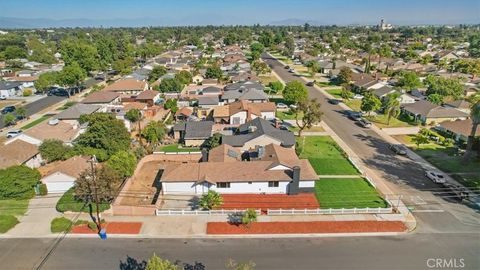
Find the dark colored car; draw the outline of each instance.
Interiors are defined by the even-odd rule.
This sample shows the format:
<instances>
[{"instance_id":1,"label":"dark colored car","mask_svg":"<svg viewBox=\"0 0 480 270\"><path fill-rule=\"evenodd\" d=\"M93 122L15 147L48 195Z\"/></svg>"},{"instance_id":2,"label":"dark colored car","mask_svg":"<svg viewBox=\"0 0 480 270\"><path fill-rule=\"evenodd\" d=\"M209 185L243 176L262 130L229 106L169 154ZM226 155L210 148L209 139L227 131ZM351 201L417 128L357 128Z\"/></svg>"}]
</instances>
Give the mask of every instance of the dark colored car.
<instances>
[{"instance_id":1,"label":"dark colored car","mask_svg":"<svg viewBox=\"0 0 480 270\"><path fill-rule=\"evenodd\" d=\"M349 111L348 114L348 118L352 119L350 120L358 121L362 119L362 117L361 113L353 111Z\"/></svg>"},{"instance_id":2,"label":"dark colored car","mask_svg":"<svg viewBox=\"0 0 480 270\"><path fill-rule=\"evenodd\" d=\"M59 88L55 88L55 89L50 90L47 95L50 96L69 96L69 95L67 91L67 90Z\"/></svg>"},{"instance_id":3,"label":"dark colored car","mask_svg":"<svg viewBox=\"0 0 480 270\"><path fill-rule=\"evenodd\" d=\"M1 111L1 114L6 114L14 112L16 110L15 106L8 106L4 107Z\"/></svg>"},{"instance_id":4,"label":"dark colored car","mask_svg":"<svg viewBox=\"0 0 480 270\"><path fill-rule=\"evenodd\" d=\"M306 85L307 86L311 87L315 85L315 82L313 81L309 81L311 82L307 82Z\"/></svg>"},{"instance_id":5,"label":"dark colored car","mask_svg":"<svg viewBox=\"0 0 480 270\"><path fill-rule=\"evenodd\" d=\"M286 65L288 66L283 67L286 69L290 69L290 66Z\"/></svg>"},{"instance_id":6,"label":"dark colored car","mask_svg":"<svg viewBox=\"0 0 480 270\"><path fill-rule=\"evenodd\" d=\"M335 105L338 105L341 101L337 99L330 99L329 98L328 103Z\"/></svg>"},{"instance_id":7,"label":"dark colored car","mask_svg":"<svg viewBox=\"0 0 480 270\"><path fill-rule=\"evenodd\" d=\"M394 144L390 144L389 146L390 150L391 150L395 153L399 155L406 155L407 153L403 147L399 145Z\"/></svg>"}]
</instances>

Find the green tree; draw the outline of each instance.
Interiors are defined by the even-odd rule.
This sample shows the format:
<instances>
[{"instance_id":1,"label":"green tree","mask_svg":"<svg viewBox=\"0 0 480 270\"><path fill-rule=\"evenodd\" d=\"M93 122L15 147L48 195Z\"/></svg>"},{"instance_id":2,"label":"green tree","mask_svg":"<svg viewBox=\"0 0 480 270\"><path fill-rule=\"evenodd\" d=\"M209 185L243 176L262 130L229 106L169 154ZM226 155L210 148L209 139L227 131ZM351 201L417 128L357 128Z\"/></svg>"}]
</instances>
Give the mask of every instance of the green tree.
<instances>
[{"instance_id":1,"label":"green tree","mask_svg":"<svg viewBox=\"0 0 480 270\"><path fill-rule=\"evenodd\" d=\"M271 90L273 90L274 93L277 93L283 90L284 88L284 86L282 82L278 81L273 81L269 83L268 86Z\"/></svg>"},{"instance_id":2,"label":"green tree","mask_svg":"<svg viewBox=\"0 0 480 270\"><path fill-rule=\"evenodd\" d=\"M425 144L429 142L429 137L421 132L418 133L412 137L412 142L414 142L417 146L417 148L419 148L421 144Z\"/></svg>"},{"instance_id":3,"label":"green tree","mask_svg":"<svg viewBox=\"0 0 480 270\"><path fill-rule=\"evenodd\" d=\"M438 94L444 97L451 97L457 100L458 99L462 98L464 92L464 88L462 84L459 79L455 78L444 78L431 75L428 75L424 82L428 86L427 91L427 95L434 94Z\"/></svg>"},{"instance_id":4,"label":"green tree","mask_svg":"<svg viewBox=\"0 0 480 270\"><path fill-rule=\"evenodd\" d=\"M175 75L175 78L183 84L186 85L190 84L192 81L192 74L189 72L185 70L183 70L181 71Z\"/></svg>"},{"instance_id":5,"label":"green tree","mask_svg":"<svg viewBox=\"0 0 480 270\"><path fill-rule=\"evenodd\" d=\"M342 100L345 102L351 99L353 95L352 91L351 90L351 86L347 83L343 83L342 85L341 94Z\"/></svg>"},{"instance_id":6,"label":"green tree","mask_svg":"<svg viewBox=\"0 0 480 270\"><path fill-rule=\"evenodd\" d=\"M39 77L34 83L36 89L41 92L45 92L48 90L58 82L58 77L59 73L57 72L45 72L47 73L42 73Z\"/></svg>"},{"instance_id":7,"label":"green tree","mask_svg":"<svg viewBox=\"0 0 480 270\"><path fill-rule=\"evenodd\" d=\"M173 263L167 260L163 259L162 259L154 254L153 254L151 258L148 261L146 265L145 270L178 270L179 268Z\"/></svg>"},{"instance_id":8,"label":"green tree","mask_svg":"<svg viewBox=\"0 0 480 270\"><path fill-rule=\"evenodd\" d=\"M472 155L473 151L473 146L476 135L477 136L476 132L480 123L480 101L477 101L471 108L470 117L472 121L472 125L469 137L468 136L466 151L464 155L464 161L468 162L470 159Z\"/></svg>"},{"instance_id":9,"label":"green tree","mask_svg":"<svg viewBox=\"0 0 480 270\"><path fill-rule=\"evenodd\" d=\"M217 65L213 65L209 67L208 67L206 71L205 76L208 79L221 79L223 76L223 72L219 66Z\"/></svg>"},{"instance_id":10,"label":"green tree","mask_svg":"<svg viewBox=\"0 0 480 270\"><path fill-rule=\"evenodd\" d=\"M177 99L168 99L164 104L164 108L171 111L174 115L178 110Z\"/></svg>"},{"instance_id":11,"label":"green tree","mask_svg":"<svg viewBox=\"0 0 480 270\"><path fill-rule=\"evenodd\" d=\"M159 79L161 77L167 74L167 69L163 66L155 66L150 73L148 79L149 82L152 83Z\"/></svg>"},{"instance_id":12,"label":"green tree","mask_svg":"<svg viewBox=\"0 0 480 270\"><path fill-rule=\"evenodd\" d=\"M18 46L9 46L7 47L6 47L4 52L3 52L5 59L9 60L11 59L26 58L27 56L26 50Z\"/></svg>"},{"instance_id":13,"label":"green tree","mask_svg":"<svg viewBox=\"0 0 480 270\"><path fill-rule=\"evenodd\" d=\"M269 66L264 62L258 61L254 61L252 64L252 70L256 72L257 75L263 74L267 74L271 72L271 70Z\"/></svg>"},{"instance_id":14,"label":"green tree","mask_svg":"<svg viewBox=\"0 0 480 270\"><path fill-rule=\"evenodd\" d=\"M25 108L26 107L18 107L15 112L18 117L22 119L26 117L27 112Z\"/></svg>"},{"instance_id":15,"label":"green tree","mask_svg":"<svg viewBox=\"0 0 480 270\"><path fill-rule=\"evenodd\" d=\"M133 123L135 123L137 122L141 119L142 115L140 110L138 109L130 109L130 110L126 112L125 117L127 120Z\"/></svg>"},{"instance_id":16,"label":"green tree","mask_svg":"<svg viewBox=\"0 0 480 270\"><path fill-rule=\"evenodd\" d=\"M65 66L69 66L76 62L84 71L88 72L97 69L99 66L99 61L98 54L97 50L95 46L83 40L76 39L70 38L62 40L60 47L60 51L62 55L62 59L65 61Z\"/></svg>"},{"instance_id":17,"label":"green tree","mask_svg":"<svg viewBox=\"0 0 480 270\"><path fill-rule=\"evenodd\" d=\"M247 209L247 210L243 212L242 217L242 224L248 226L252 223L257 221L257 214L255 210L256 209Z\"/></svg>"},{"instance_id":18,"label":"green tree","mask_svg":"<svg viewBox=\"0 0 480 270\"><path fill-rule=\"evenodd\" d=\"M108 166L102 166L99 168L95 168L93 173L91 169L87 169L81 173L75 182L74 189L75 198L83 202L91 204L94 203L111 203L118 193L122 180L121 175L116 171Z\"/></svg>"},{"instance_id":19,"label":"green tree","mask_svg":"<svg viewBox=\"0 0 480 270\"><path fill-rule=\"evenodd\" d=\"M51 162L59 160L64 160L68 158L71 154L72 152L72 148L64 144L61 140L55 139L45 139L39 148L39 151L43 159L44 159L48 162Z\"/></svg>"},{"instance_id":20,"label":"green tree","mask_svg":"<svg viewBox=\"0 0 480 270\"><path fill-rule=\"evenodd\" d=\"M221 206L223 203L223 199L220 193L217 192L213 190L209 190L208 192L201 197L199 201L199 205L202 209L211 210L214 208Z\"/></svg>"},{"instance_id":21,"label":"green tree","mask_svg":"<svg viewBox=\"0 0 480 270\"><path fill-rule=\"evenodd\" d=\"M349 84L352 79L352 75L353 73L351 69L347 67L342 67L339 72L338 77L337 75L338 81L342 84Z\"/></svg>"},{"instance_id":22,"label":"green tree","mask_svg":"<svg viewBox=\"0 0 480 270\"><path fill-rule=\"evenodd\" d=\"M40 180L41 176L38 170L29 168L23 165L19 166L14 166L10 167L0 170L0 199L28 199L34 197L34 187Z\"/></svg>"},{"instance_id":23,"label":"green tree","mask_svg":"<svg viewBox=\"0 0 480 270\"><path fill-rule=\"evenodd\" d=\"M390 123L391 118L395 118L399 116L400 112L400 101L397 99L401 96L399 92L388 93L387 95L384 102L384 113L387 117L387 125L391 124Z\"/></svg>"},{"instance_id":24,"label":"green tree","mask_svg":"<svg viewBox=\"0 0 480 270\"><path fill-rule=\"evenodd\" d=\"M88 127L85 133L81 134L76 141L78 145L85 147L91 147L89 148L104 150L107 154L109 156L119 151L125 151L129 149L130 143L130 135L122 120L116 119L115 115L106 113L95 113L88 115L83 115L80 119L81 122L88 122Z\"/></svg>"},{"instance_id":25,"label":"green tree","mask_svg":"<svg viewBox=\"0 0 480 270\"><path fill-rule=\"evenodd\" d=\"M221 143L222 135L219 133L214 133L213 135L206 140L202 146L202 147L207 149L209 150L214 148L220 145Z\"/></svg>"},{"instance_id":26,"label":"green tree","mask_svg":"<svg viewBox=\"0 0 480 270\"><path fill-rule=\"evenodd\" d=\"M166 134L166 128L164 124L160 121L152 121L147 124L147 125L143 130L141 135L145 138L148 143L154 146L158 145L157 144L162 142Z\"/></svg>"},{"instance_id":27,"label":"green tree","mask_svg":"<svg viewBox=\"0 0 480 270\"><path fill-rule=\"evenodd\" d=\"M431 94L427 96L427 100L434 104L441 105L443 104L443 99L444 97L439 94L435 93L433 94Z\"/></svg>"},{"instance_id":28,"label":"green tree","mask_svg":"<svg viewBox=\"0 0 480 270\"><path fill-rule=\"evenodd\" d=\"M9 113L4 116L3 121L6 127L7 126L14 125L16 122L16 118L14 114L10 113Z\"/></svg>"},{"instance_id":29,"label":"green tree","mask_svg":"<svg viewBox=\"0 0 480 270\"><path fill-rule=\"evenodd\" d=\"M362 111L366 112L370 115L371 112L379 109L381 106L382 105L380 99L371 92L370 91L366 91L368 92L365 92L364 97L362 100L360 108Z\"/></svg>"},{"instance_id":30,"label":"green tree","mask_svg":"<svg viewBox=\"0 0 480 270\"><path fill-rule=\"evenodd\" d=\"M85 78L87 74L86 73L79 65L78 63L74 62L73 63L69 65L64 67L62 71L58 74L58 83L64 86L70 87L74 86L78 86Z\"/></svg>"},{"instance_id":31,"label":"green tree","mask_svg":"<svg viewBox=\"0 0 480 270\"><path fill-rule=\"evenodd\" d=\"M421 83L420 79L415 72L413 72L405 71L401 73L401 76L398 81L398 86L404 88L408 90L412 90L417 89L422 86L422 81Z\"/></svg>"},{"instance_id":32,"label":"green tree","mask_svg":"<svg viewBox=\"0 0 480 270\"><path fill-rule=\"evenodd\" d=\"M264 52L265 48L262 43L254 42L256 43L252 43L250 47L252 60L254 61L259 59L262 53Z\"/></svg>"},{"instance_id":33,"label":"green tree","mask_svg":"<svg viewBox=\"0 0 480 270\"><path fill-rule=\"evenodd\" d=\"M322 117L323 113L320 108L321 104L315 99L308 101L303 101L299 102L297 107L294 111L295 113L296 123L299 128L298 135L300 138L302 133L305 128L312 128L316 124L320 122ZM302 115L301 120L299 117L300 112Z\"/></svg>"},{"instance_id":34,"label":"green tree","mask_svg":"<svg viewBox=\"0 0 480 270\"><path fill-rule=\"evenodd\" d=\"M174 92L181 92L184 86L178 79L174 78L164 78L160 83L159 87L159 91L164 93L167 92L169 93Z\"/></svg>"},{"instance_id":35,"label":"green tree","mask_svg":"<svg viewBox=\"0 0 480 270\"><path fill-rule=\"evenodd\" d=\"M302 82L298 81L294 80L296 81L291 81L287 83L283 92L284 99L288 102L295 103L295 104L304 101L306 101L308 97L308 91L304 84Z\"/></svg>"},{"instance_id":36,"label":"green tree","mask_svg":"<svg viewBox=\"0 0 480 270\"><path fill-rule=\"evenodd\" d=\"M135 155L133 153L125 151L119 151L110 157L106 164L124 178L132 176L134 171L137 164L137 160Z\"/></svg>"}]
</instances>

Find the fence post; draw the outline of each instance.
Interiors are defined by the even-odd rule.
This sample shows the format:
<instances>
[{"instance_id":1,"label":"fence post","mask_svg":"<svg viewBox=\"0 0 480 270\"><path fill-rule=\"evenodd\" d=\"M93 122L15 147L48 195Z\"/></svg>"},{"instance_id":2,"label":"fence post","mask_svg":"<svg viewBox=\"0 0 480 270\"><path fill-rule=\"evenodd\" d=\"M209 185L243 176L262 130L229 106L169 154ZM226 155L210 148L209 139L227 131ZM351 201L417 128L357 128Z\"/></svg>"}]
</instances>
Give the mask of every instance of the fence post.
<instances>
[{"instance_id":1,"label":"fence post","mask_svg":"<svg viewBox=\"0 0 480 270\"><path fill-rule=\"evenodd\" d=\"M367 213L369 213L369 207L366 208Z\"/></svg>"}]
</instances>

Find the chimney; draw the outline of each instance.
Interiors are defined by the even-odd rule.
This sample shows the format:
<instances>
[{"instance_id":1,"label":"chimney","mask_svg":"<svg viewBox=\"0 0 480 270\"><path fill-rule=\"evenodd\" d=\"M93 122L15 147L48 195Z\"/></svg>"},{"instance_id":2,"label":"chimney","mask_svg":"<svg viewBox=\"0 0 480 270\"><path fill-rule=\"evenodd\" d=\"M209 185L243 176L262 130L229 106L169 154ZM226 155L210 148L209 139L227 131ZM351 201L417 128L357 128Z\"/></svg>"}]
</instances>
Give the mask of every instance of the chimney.
<instances>
[{"instance_id":1,"label":"chimney","mask_svg":"<svg viewBox=\"0 0 480 270\"><path fill-rule=\"evenodd\" d=\"M201 158L201 162L207 162L208 160L208 152L206 148L202 148L201 153L202 154Z\"/></svg>"},{"instance_id":2,"label":"chimney","mask_svg":"<svg viewBox=\"0 0 480 270\"><path fill-rule=\"evenodd\" d=\"M288 195L297 195L299 192L300 171L300 167L299 166L295 166L294 168L293 166L292 180L290 183L289 188Z\"/></svg>"}]
</instances>

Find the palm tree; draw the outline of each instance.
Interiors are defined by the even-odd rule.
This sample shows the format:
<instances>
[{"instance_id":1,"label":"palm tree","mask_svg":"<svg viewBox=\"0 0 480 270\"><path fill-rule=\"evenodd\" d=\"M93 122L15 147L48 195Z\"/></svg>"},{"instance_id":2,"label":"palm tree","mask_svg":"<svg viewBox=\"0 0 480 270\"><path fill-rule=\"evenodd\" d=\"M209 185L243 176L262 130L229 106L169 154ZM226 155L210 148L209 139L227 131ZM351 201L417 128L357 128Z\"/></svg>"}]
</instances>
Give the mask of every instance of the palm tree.
<instances>
[{"instance_id":1,"label":"palm tree","mask_svg":"<svg viewBox=\"0 0 480 270\"><path fill-rule=\"evenodd\" d=\"M144 145L142 143L142 138L141 133L142 135L141 124L142 114L140 110L136 109L131 109L125 114L125 118L131 122L132 124L134 123L138 123L138 134L140 145Z\"/></svg>"},{"instance_id":2,"label":"palm tree","mask_svg":"<svg viewBox=\"0 0 480 270\"><path fill-rule=\"evenodd\" d=\"M398 99L399 95L400 97L400 92L395 92L387 95L386 101L384 106L384 110L385 114L387 117L387 124L388 126L392 117L397 118L400 113L400 103Z\"/></svg>"},{"instance_id":3,"label":"palm tree","mask_svg":"<svg viewBox=\"0 0 480 270\"><path fill-rule=\"evenodd\" d=\"M468 162L472 154L473 143L476 136L476 132L480 123L480 101L478 101L471 107L470 117L472 121L472 128L469 136L467 142L466 152L464 156L464 162Z\"/></svg>"},{"instance_id":4,"label":"palm tree","mask_svg":"<svg viewBox=\"0 0 480 270\"><path fill-rule=\"evenodd\" d=\"M343 100L343 102L345 102L349 100L352 94L351 92L350 85L347 83L343 83L345 84L342 84L341 96Z\"/></svg>"},{"instance_id":5,"label":"palm tree","mask_svg":"<svg viewBox=\"0 0 480 270\"><path fill-rule=\"evenodd\" d=\"M200 198L199 203L200 207L204 209L209 210L213 209L213 208L221 206L223 202L223 198L220 193L217 192L213 190L210 190Z\"/></svg>"}]
</instances>

